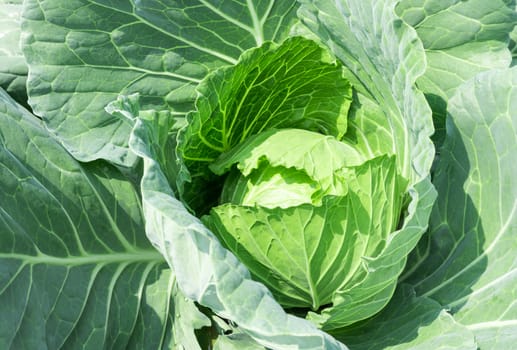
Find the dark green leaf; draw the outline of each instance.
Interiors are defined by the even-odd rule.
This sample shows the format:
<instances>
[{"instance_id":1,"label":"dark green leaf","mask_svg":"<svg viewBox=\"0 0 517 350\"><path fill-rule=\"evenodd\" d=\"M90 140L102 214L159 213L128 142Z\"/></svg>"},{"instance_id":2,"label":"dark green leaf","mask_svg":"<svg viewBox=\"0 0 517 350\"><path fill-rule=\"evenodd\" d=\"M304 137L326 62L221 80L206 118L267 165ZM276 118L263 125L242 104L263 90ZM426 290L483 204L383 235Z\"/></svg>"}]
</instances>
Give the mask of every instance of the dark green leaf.
<instances>
[{"instance_id":1,"label":"dark green leaf","mask_svg":"<svg viewBox=\"0 0 517 350\"><path fill-rule=\"evenodd\" d=\"M39 120L10 99L4 91L0 90L0 303L0 348L5 349L100 349L167 349L182 346L188 349L199 349L193 330L208 324L208 320L177 290L175 277L167 267L162 257L147 241L142 220L140 199L134 187L114 168L101 162L80 164L49 134Z\"/></svg>"},{"instance_id":2,"label":"dark green leaf","mask_svg":"<svg viewBox=\"0 0 517 350\"><path fill-rule=\"evenodd\" d=\"M98 0L28 0L25 5L23 26L24 30L24 52L30 67L28 86L31 104L37 114L42 116L50 130L60 138L67 148L75 157L84 161L103 158L125 166L133 165L136 159L127 149L127 142L132 125L129 121L106 113L103 108L120 94L140 93L143 107L159 110L170 109L179 116L191 110L196 96L195 87L206 74L215 68L235 63L243 50L260 45L266 40L282 40L295 19L295 1L212 1Z\"/></svg>"}]
</instances>

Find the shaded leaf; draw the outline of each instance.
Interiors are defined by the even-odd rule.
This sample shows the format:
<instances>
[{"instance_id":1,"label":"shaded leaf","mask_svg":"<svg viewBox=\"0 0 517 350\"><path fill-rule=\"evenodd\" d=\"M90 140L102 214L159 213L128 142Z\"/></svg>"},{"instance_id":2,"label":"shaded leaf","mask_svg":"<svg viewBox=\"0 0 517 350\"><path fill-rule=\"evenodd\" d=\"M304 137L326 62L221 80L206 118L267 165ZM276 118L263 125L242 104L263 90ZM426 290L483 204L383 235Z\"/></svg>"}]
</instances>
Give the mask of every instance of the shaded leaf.
<instances>
[{"instance_id":1,"label":"shaded leaf","mask_svg":"<svg viewBox=\"0 0 517 350\"><path fill-rule=\"evenodd\" d=\"M16 104L5 92L0 90L0 242L0 306L0 349L66 349L83 348L138 349L144 348L165 349L181 345L189 349L199 348L193 330L209 324L208 319L197 310L192 301L186 300L177 290L175 277L167 267L162 256L146 241L139 197L134 187L112 167L101 162L81 164L71 157L57 141L52 138L38 119Z\"/></svg>"},{"instance_id":2,"label":"shaded leaf","mask_svg":"<svg viewBox=\"0 0 517 350\"><path fill-rule=\"evenodd\" d=\"M515 238L517 231L517 184L516 180L517 128L517 68L481 73L461 86L450 101L447 128L447 136L438 165L434 183L440 193L430 221L430 233L431 243L416 270L407 281L412 282L418 294L432 298L450 310L458 322L466 326L475 334L481 349L511 348L515 339L511 334L517 333L517 310L514 302L517 291L517 244Z\"/></svg>"},{"instance_id":3,"label":"shaded leaf","mask_svg":"<svg viewBox=\"0 0 517 350\"><path fill-rule=\"evenodd\" d=\"M373 350L377 349L394 350L425 350L429 349L444 350L478 350L472 333L454 320L452 316L443 309L441 305L429 298L423 297L417 297L411 287L407 285L401 285L385 309L376 316L369 320L340 331L336 331L335 336L347 344L351 350Z\"/></svg>"}]
</instances>

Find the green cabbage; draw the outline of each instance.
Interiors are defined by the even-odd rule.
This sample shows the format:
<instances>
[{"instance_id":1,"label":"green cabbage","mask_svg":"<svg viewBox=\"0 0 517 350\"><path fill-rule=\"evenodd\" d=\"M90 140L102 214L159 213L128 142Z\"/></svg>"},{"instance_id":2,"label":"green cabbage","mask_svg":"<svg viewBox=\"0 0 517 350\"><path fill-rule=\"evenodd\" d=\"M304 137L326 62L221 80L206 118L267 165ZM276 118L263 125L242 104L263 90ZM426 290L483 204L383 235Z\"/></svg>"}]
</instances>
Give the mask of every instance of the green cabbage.
<instances>
[{"instance_id":1,"label":"green cabbage","mask_svg":"<svg viewBox=\"0 0 517 350\"><path fill-rule=\"evenodd\" d=\"M329 350L394 349L511 349L517 342L516 282L517 184L517 128L516 9L514 0L123 0L0 0L0 337L0 349L274 349Z\"/></svg>"},{"instance_id":2,"label":"green cabbage","mask_svg":"<svg viewBox=\"0 0 517 350\"><path fill-rule=\"evenodd\" d=\"M411 214L406 210L409 203L416 200L409 195L419 175L410 167L412 155L403 151L411 141L404 129L405 120L392 117L371 99L352 86L348 78L351 74L320 44L302 37L292 37L280 44L267 43L244 54L236 65L216 70L201 82L195 111L187 115L187 124L179 131L176 149L180 166L177 186L178 194L192 211L203 218L204 224L248 267L254 279L266 284L283 307L297 309L325 329L339 328L369 317L383 308L392 295L408 254L424 230L423 226L416 230L403 227ZM367 120L385 128L382 143L377 133L358 129ZM364 303L348 303L348 297L359 292ZM424 216L429 214L429 207L417 207ZM394 245L396 240L404 240L404 250ZM393 151L402 146L400 154Z\"/></svg>"},{"instance_id":3,"label":"green cabbage","mask_svg":"<svg viewBox=\"0 0 517 350\"><path fill-rule=\"evenodd\" d=\"M270 288L280 303L286 307L310 307L313 311L333 302L333 295L352 287L364 273L363 257L375 257L382 252L390 233L396 229L402 210L407 182L397 173L395 157L381 156L364 161L357 151L332 137L297 129L284 129L260 134L245 143L229 156L224 155L214 163L213 169L225 169L237 161L237 166L232 168L223 188L221 199L222 205L214 207L205 222L220 238L248 267L254 276Z\"/></svg>"}]
</instances>

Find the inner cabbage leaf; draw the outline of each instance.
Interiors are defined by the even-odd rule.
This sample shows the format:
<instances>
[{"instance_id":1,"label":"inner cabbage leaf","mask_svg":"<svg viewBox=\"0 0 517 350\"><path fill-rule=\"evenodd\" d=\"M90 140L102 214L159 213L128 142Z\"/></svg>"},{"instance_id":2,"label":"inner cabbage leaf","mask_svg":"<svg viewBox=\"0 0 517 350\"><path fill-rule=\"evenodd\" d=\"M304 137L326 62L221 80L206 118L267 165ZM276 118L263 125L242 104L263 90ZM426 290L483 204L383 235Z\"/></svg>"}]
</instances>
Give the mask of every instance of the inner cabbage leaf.
<instances>
[{"instance_id":1,"label":"inner cabbage leaf","mask_svg":"<svg viewBox=\"0 0 517 350\"><path fill-rule=\"evenodd\" d=\"M198 89L199 97L196 102L196 110L187 116L188 125L179 133L177 151L180 163L184 165L176 180L182 200L197 213L204 213L217 203L217 197L213 195L221 185L213 179L213 175L208 166L217 159L222 153L227 152L254 135L272 128L300 128L332 135L339 139L343 137L347 129L348 113L352 99L352 89L348 80L343 78L343 68L327 51L314 42L300 37L292 37L280 45L269 42L258 48L245 52L237 65L216 70L200 83Z\"/></svg>"},{"instance_id":2,"label":"inner cabbage leaf","mask_svg":"<svg viewBox=\"0 0 517 350\"><path fill-rule=\"evenodd\" d=\"M353 147L347 143L339 141L334 137L300 129L285 129L281 130L271 129L249 139L229 152L222 154L217 161L210 165L210 169L220 175L229 170L233 164L237 163L236 167L241 171L243 176L229 176L223 189L221 202L226 202L225 197L233 198L232 202L240 204L259 204L264 207L266 202L275 207L288 207L286 200L298 198L298 204L306 203L321 204L321 199L326 195L343 195L347 192L346 181L342 173L345 166L359 165L367 159ZM278 197L278 201L272 201L272 196Z\"/></svg>"},{"instance_id":3,"label":"inner cabbage leaf","mask_svg":"<svg viewBox=\"0 0 517 350\"><path fill-rule=\"evenodd\" d=\"M234 182L227 182L223 191L244 191L239 195L232 196L233 202L214 207L204 221L229 249L233 251L248 267L254 276L268 286L281 304L287 307L309 307L314 310L332 302L335 294L355 283L366 273L361 257L375 256L381 252L388 236L396 228L403 203L403 197L407 183L397 172L395 157L381 156L352 167L335 168L334 180L340 185L331 188L332 192L323 192L322 183L310 176L311 170L320 169L325 166L326 157L322 154L321 160L316 157L306 156L304 166L301 170L278 166L265 168L281 171L288 169L306 177L322 198L314 202L308 197L305 202L285 206L284 198L276 193L276 188L264 185L259 197L252 204L238 199L248 200L247 195L255 190L256 184L250 183L244 173L241 177L248 185L233 187ZM284 148L297 150L299 146L283 135L294 130L276 132L280 137L290 141ZM250 172L251 179L256 172L259 177L264 169L260 168ZM346 158L346 154L330 152L336 157ZM304 135L309 132L295 130ZM279 200L275 204L272 199Z\"/></svg>"}]
</instances>

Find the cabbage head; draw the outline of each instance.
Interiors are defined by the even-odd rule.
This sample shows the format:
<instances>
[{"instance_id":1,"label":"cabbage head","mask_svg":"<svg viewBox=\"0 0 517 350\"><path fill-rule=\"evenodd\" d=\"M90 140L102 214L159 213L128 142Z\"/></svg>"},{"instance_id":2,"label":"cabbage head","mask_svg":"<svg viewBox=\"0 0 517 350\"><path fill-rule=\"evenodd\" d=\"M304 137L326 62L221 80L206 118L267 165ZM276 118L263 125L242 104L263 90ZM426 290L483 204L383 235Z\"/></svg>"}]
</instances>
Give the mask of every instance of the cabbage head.
<instances>
[{"instance_id":1,"label":"cabbage head","mask_svg":"<svg viewBox=\"0 0 517 350\"><path fill-rule=\"evenodd\" d=\"M416 146L410 151L408 146L418 134L408 133L408 126L367 94L359 80L319 43L302 37L292 37L279 44L268 42L243 54L236 65L217 69L206 77L197 88L196 110L188 114L176 140L176 152L179 166L174 186L181 200L251 272L252 279L264 283L283 307L310 319L324 329L340 328L371 316L381 310L391 298L408 255L424 231L423 224L411 223L422 191L416 190L417 182L424 181L426 191L430 188L428 179L419 176L411 152L423 152ZM424 220L430 206L422 206L420 215ZM435 197L428 192L428 202Z\"/></svg>"},{"instance_id":2,"label":"cabbage head","mask_svg":"<svg viewBox=\"0 0 517 350\"><path fill-rule=\"evenodd\" d=\"M268 286L284 307L308 307L314 310L331 303L335 292L351 287L362 276L362 257L378 255L383 249L389 234L396 229L404 202L404 195L407 181L397 172L395 158L384 155L368 160L351 146L330 136L298 129L282 129L259 134L221 157L213 164L212 169L219 174L229 170L222 192L220 205L212 209L205 222L220 238L248 267L254 276Z\"/></svg>"}]
</instances>

